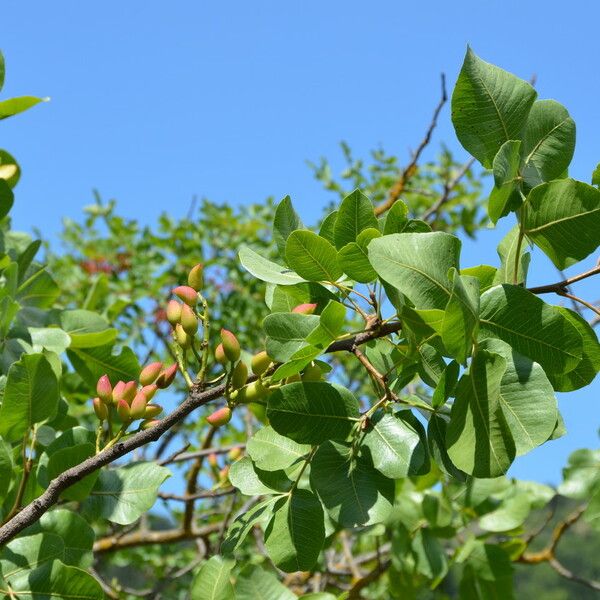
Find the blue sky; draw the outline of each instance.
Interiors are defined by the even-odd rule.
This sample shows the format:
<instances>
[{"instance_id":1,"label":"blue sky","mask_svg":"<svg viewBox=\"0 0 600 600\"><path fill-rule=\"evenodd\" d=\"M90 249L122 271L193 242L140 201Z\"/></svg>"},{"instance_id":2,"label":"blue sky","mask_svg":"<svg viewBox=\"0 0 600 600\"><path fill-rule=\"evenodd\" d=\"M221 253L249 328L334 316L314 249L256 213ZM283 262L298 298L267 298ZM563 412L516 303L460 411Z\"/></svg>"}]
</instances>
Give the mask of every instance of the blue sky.
<instances>
[{"instance_id":1,"label":"blue sky","mask_svg":"<svg viewBox=\"0 0 600 600\"><path fill-rule=\"evenodd\" d=\"M600 157L598 142L600 132L597 28L600 8L589 2L470 1L417 3L306 0L300 3L267 1L207 3L189 0L169 3L137 0L92 2L29 3L7 0L2 6L3 34L0 44L8 64L4 96L33 94L52 97L51 102L3 123L1 145L16 155L24 171L13 212L15 227L27 230L37 227L50 239L60 231L62 217L80 218L82 206L91 202L94 186L105 198L116 197L124 214L150 222L164 209L184 215L194 194L232 203L245 203L290 194L307 222L315 220L329 197L313 179L304 161L327 155L340 167L338 142L346 139L358 156L381 144L404 159L421 138L439 94L439 73L444 70L452 87L468 42L481 57L527 79L535 73L540 97L555 98L567 106L579 128L572 175L587 182ZM578 447L597 445L599 383L559 400L570 435L519 459L511 472L516 476L556 482L569 452ZM464 244L463 264L494 263L498 232L483 232L478 245ZM456 143L447 108L442 114L431 151L445 141L459 156L466 156ZM556 281L556 271L536 252L531 283ZM597 282L588 282L577 289L592 301L599 295Z\"/></svg>"}]
</instances>

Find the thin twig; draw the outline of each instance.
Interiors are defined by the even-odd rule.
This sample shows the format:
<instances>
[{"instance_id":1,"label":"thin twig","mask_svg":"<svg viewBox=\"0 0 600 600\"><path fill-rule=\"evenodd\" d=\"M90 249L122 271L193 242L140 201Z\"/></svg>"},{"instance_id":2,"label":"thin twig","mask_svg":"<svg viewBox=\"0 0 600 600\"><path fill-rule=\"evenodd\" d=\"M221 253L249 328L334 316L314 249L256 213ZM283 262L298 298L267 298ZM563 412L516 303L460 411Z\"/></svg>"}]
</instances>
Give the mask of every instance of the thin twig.
<instances>
[{"instance_id":1,"label":"thin twig","mask_svg":"<svg viewBox=\"0 0 600 600\"><path fill-rule=\"evenodd\" d=\"M600 273L600 265L596 265L595 267L585 272L558 282L550 284L528 288L529 291L535 294L555 293L560 294L567 292L570 285L577 282Z\"/></svg>"},{"instance_id":2,"label":"thin twig","mask_svg":"<svg viewBox=\"0 0 600 600\"><path fill-rule=\"evenodd\" d=\"M435 109L430 123L424 137L413 154L410 162L402 171L399 178L389 191L387 198L383 203L375 208L375 214L379 216L389 210L400 197L404 191L407 183L417 170L417 163L423 151L429 144L440 113L448 98L446 88L445 76L443 72L441 75L441 97L439 102Z\"/></svg>"}]
</instances>

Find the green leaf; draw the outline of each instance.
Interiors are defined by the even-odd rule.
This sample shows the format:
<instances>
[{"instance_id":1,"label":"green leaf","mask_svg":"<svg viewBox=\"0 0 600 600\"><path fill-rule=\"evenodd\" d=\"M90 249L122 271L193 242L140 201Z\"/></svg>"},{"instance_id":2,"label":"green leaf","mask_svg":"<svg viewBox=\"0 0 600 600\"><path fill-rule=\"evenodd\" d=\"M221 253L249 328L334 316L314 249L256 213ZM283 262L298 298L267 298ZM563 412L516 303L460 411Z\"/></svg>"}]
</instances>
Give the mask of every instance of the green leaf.
<instances>
[{"instance_id":1,"label":"green leaf","mask_svg":"<svg viewBox=\"0 0 600 600\"><path fill-rule=\"evenodd\" d=\"M565 392L580 389L590 384L595 378L600 369L600 344L595 332L587 321L582 317L573 311L564 307L555 307L577 330L583 339L582 358L576 367L567 373L559 374L549 373L548 377L554 389L557 391Z\"/></svg>"},{"instance_id":2,"label":"green leaf","mask_svg":"<svg viewBox=\"0 0 600 600\"><path fill-rule=\"evenodd\" d=\"M32 307L40 309L47 309L52 308L60 294L60 289L54 280L44 268L40 268L39 265L33 264L28 271L26 278L20 285L17 291L15 298L23 307Z\"/></svg>"},{"instance_id":3,"label":"green leaf","mask_svg":"<svg viewBox=\"0 0 600 600\"><path fill-rule=\"evenodd\" d=\"M105 318L94 312L86 310L66 310L61 313L60 318L62 329L69 334L71 341L70 348L87 348L107 345L112 343L116 338L118 331L113 328L109 328L109 325Z\"/></svg>"},{"instance_id":4,"label":"green leaf","mask_svg":"<svg viewBox=\"0 0 600 600\"><path fill-rule=\"evenodd\" d=\"M333 245L324 238L308 230L297 230L289 235L286 245L286 259L291 268L303 278L309 281L323 281L334 282L342 276L343 272L338 263L336 251Z\"/></svg>"},{"instance_id":5,"label":"green leaf","mask_svg":"<svg viewBox=\"0 0 600 600\"><path fill-rule=\"evenodd\" d=\"M278 501L274 507L272 517L265 531L265 546L270 557L277 567L287 572L306 571L311 570L317 560L325 540L324 514L321 504L314 494L308 490L296 488L288 495Z\"/></svg>"},{"instance_id":6,"label":"green leaf","mask_svg":"<svg viewBox=\"0 0 600 600\"><path fill-rule=\"evenodd\" d=\"M303 224L293 207L289 194L279 203L275 211L273 226L273 237L276 243L280 256L285 258L285 251L287 239L292 232L299 229L303 229Z\"/></svg>"},{"instance_id":7,"label":"green leaf","mask_svg":"<svg viewBox=\"0 0 600 600\"><path fill-rule=\"evenodd\" d=\"M60 559L67 564L84 568L91 566L93 559L92 550L95 537L94 531L80 515L69 510L58 508L46 513L35 523L25 530L22 535L27 536L39 533L49 533L59 536L64 544L64 556Z\"/></svg>"},{"instance_id":8,"label":"green leaf","mask_svg":"<svg viewBox=\"0 0 600 600\"><path fill-rule=\"evenodd\" d=\"M270 496L265 500L253 506L249 510L238 515L230 526L226 536L221 545L221 552L225 554L230 554L236 551L241 545L246 537L253 527L262 521L265 521L270 516L272 506L281 496Z\"/></svg>"},{"instance_id":9,"label":"green leaf","mask_svg":"<svg viewBox=\"0 0 600 600\"><path fill-rule=\"evenodd\" d=\"M563 469L563 481L557 490L560 494L569 498L578 499L586 499L598 489L600 489L600 450L580 449L572 453L569 457L567 467Z\"/></svg>"},{"instance_id":10,"label":"green leaf","mask_svg":"<svg viewBox=\"0 0 600 600\"><path fill-rule=\"evenodd\" d=\"M45 327L41 328L35 327L27 327L31 338L31 342L34 352L41 352L45 349L60 355L69 347L71 340L68 334L58 327Z\"/></svg>"},{"instance_id":11,"label":"green leaf","mask_svg":"<svg viewBox=\"0 0 600 600\"><path fill-rule=\"evenodd\" d=\"M306 339L309 335L320 323L320 318L316 315L307 315L295 313L277 313L266 316L263 322L263 328L267 337L266 342L266 351L271 358L279 362L285 362L291 358L298 350L308 345Z\"/></svg>"},{"instance_id":12,"label":"green leaf","mask_svg":"<svg viewBox=\"0 0 600 600\"><path fill-rule=\"evenodd\" d=\"M8 152L0 149L0 179L5 180L9 187L12 189L17 185L21 175L21 170L15 158Z\"/></svg>"},{"instance_id":13,"label":"green leaf","mask_svg":"<svg viewBox=\"0 0 600 600\"><path fill-rule=\"evenodd\" d=\"M530 259L530 255L527 249L527 244L523 242L520 246L518 242L519 236L519 226L515 225L506 235L501 241L497 249L498 254L501 260L501 266L497 271L494 280L494 284L510 283L511 284L524 284L526 279ZM515 271L517 250L520 255L518 263L518 273L515 278ZM485 291L482 287L481 292Z\"/></svg>"},{"instance_id":14,"label":"green leaf","mask_svg":"<svg viewBox=\"0 0 600 600\"><path fill-rule=\"evenodd\" d=\"M235 564L235 560L216 555L205 561L195 576L190 589L191 597L195 600L235 600L235 593L230 579L232 569Z\"/></svg>"},{"instance_id":15,"label":"green leaf","mask_svg":"<svg viewBox=\"0 0 600 600\"><path fill-rule=\"evenodd\" d=\"M516 494L503 500L499 507L495 510L484 515L479 521L479 526L484 530L497 533L508 531L519 527L524 523L530 512L531 506L529 500L525 494Z\"/></svg>"},{"instance_id":16,"label":"green leaf","mask_svg":"<svg viewBox=\"0 0 600 600\"><path fill-rule=\"evenodd\" d=\"M596 186L600 185L600 163L598 163L598 164L594 170L592 176L592 184Z\"/></svg>"},{"instance_id":17,"label":"green leaf","mask_svg":"<svg viewBox=\"0 0 600 600\"><path fill-rule=\"evenodd\" d=\"M481 296L481 304L479 338L496 337L511 345L517 352L540 364L547 373L565 373L575 368L582 358L582 338L578 331L556 307L551 306L524 288L507 284L490 289Z\"/></svg>"},{"instance_id":18,"label":"green leaf","mask_svg":"<svg viewBox=\"0 0 600 600\"><path fill-rule=\"evenodd\" d=\"M273 313L280 312L291 312L296 306L306 303L316 303L318 306L316 312L319 313L322 306L325 306L329 300L336 300L336 296L330 292L327 288L320 284L315 282L306 282L285 286L272 286L272 294L270 300L267 304Z\"/></svg>"},{"instance_id":19,"label":"green leaf","mask_svg":"<svg viewBox=\"0 0 600 600\"><path fill-rule=\"evenodd\" d=\"M538 186L530 192L522 211L522 225L524 232L530 240L543 250L557 268L561 270L582 260L595 251L600 244L600 190L585 183L569 179L552 181Z\"/></svg>"},{"instance_id":20,"label":"green leaf","mask_svg":"<svg viewBox=\"0 0 600 600\"><path fill-rule=\"evenodd\" d=\"M25 111L42 102L46 101L47 99L40 98L29 96L22 96L8 99L0 102L0 120L10 117Z\"/></svg>"},{"instance_id":21,"label":"green leaf","mask_svg":"<svg viewBox=\"0 0 600 600\"><path fill-rule=\"evenodd\" d=\"M526 123L529 113L537 94L530 84L503 70L480 59L469 47L452 96L452 121L458 138L464 148L482 163L485 168L491 168L493 159L503 143L509 140L521 139L521 133Z\"/></svg>"},{"instance_id":22,"label":"green leaf","mask_svg":"<svg viewBox=\"0 0 600 600\"><path fill-rule=\"evenodd\" d=\"M267 413L271 425L275 431L297 442L314 445L330 439L343 440L348 436L359 416L359 404L350 391L339 385L322 382L298 382L286 385L276 390L269 396Z\"/></svg>"},{"instance_id":23,"label":"green leaf","mask_svg":"<svg viewBox=\"0 0 600 600\"><path fill-rule=\"evenodd\" d=\"M9 583L36 568L50 562L61 559L64 555L64 544L62 538L50 533L39 533L34 535L17 537L9 542L0 554L0 571L5 580Z\"/></svg>"},{"instance_id":24,"label":"green leaf","mask_svg":"<svg viewBox=\"0 0 600 600\"><path fill-rule=\"evenodd\" d=\"M4 179L0 178L0 219L4 218L10 211L14 203L14 196L12 191L8 183Z\"/></svg>"},{"instance_id":25,"label":"green leaf","mask_svg":"<svg viewBox=\"0 0 600 600\"><path fill-rule=\"evenodd\" d=\"M441 330L442 341L448 353L460 363L465 363L467 358L471 354L471 350L478 326L479 300L479 280L473 277L461 276L455 269L451 269L449 277L452 282L451 295L445 308Z\"/></svg>"},{"instance_id":26,"label":"green leaf","mask_svg":"<svg viewBox=\"0 0 600 600\"><path fill-rule=\"evenodd\" d=\"M258 468L263 470L274 471L287 468L304 458L310 451L310 446L296 443L289 438L278 434L272 427L268 426L259 430L248 440L246 449L247 453Z\"/></svg>"},{"instance_id":27,"label":"green leaf","mask_svg":"<svg viewBox=\"0 0 600 600\"><path fill-rule=\"evenodd\" d=\"M408 411L401 411L394 414L388 414L378 411L369 421L366 431L361 440L361 449L363 453L368 453L375 468L388 478L397 479L425 473L429 470L429 460L424 429L420 422Z\"/></svg>"},{"instance_id":28,"label":"green leaf","mask_svg":"<svg viewBox=\"0 0 600 600\"><path fill-rule=\"evenodd\" d=\"M9 371L0 412L0 434L8 441L15 441L21 438L25 432L35 424L51 418L56 414L59 398L59 386L57 378L50 364L43 354L23 354L19 360L12 365Z\"/></svg>"},{"instance_id":29,"label":"green leaf","mask_svg":"<svg viewBox=\"0 0 600 600\"><path fill-rule=\"evenodd\" d=\"M95 448L93 444L88 443L86 444L80 444L60 449L50 454L47 469L47 476L50 481L57 477L66 470L81 463L95 454ZM85 477L68 488L61 493L61 497L68 500L81 501L85 500L89 495L97 480L100 471L97 471Z\"/></svg>"},{"instance_id":30,"label":"green leaf","mask_svg":"<svg viewBox=\"0 0 600 600\"><path fill-rule=\"evenodd\" d=\"M0 508L4 502L7 493L10 488L13 475L13 463L11 447L0 438Z\"/></svg>"},{"instance_id":31,"label":"green leaf","mask_svg":"<svg viewBox=\"0 0 600 600\"><path fill-rule=\"evenodd\" d=\"M379 276L408 297L417 309L444 309L451 295L451 284L448 279L448 272L451 267L458 269L461 243L457 237L443 232L433 232L431 233L412 233L388 235L372 240L368 247L369 260Z\"/></svg>"},{"instance_id":32,"label":"green leaf","mask_svg":"<svg viewBox=\"0 0 600 600\"><path fill-rule=\"evenodd\" d=\"M126 381L137 380L140 372L140 367L135 354L129 347L123 347L120 354L113 354L113 345L107 345L91 348L73 348L66 352L74 368L90 388L94 389L98 380L102 375L107 374L113 386L120 380Z\"/></svg>"},{"instance_id":33,"label":"green leaf","mask_svg":"<svg viewBox=\"0 0 600 600\"><path fill-rule=\"evenodd\" d=\"M417 561L416 570L429 579L433 580L444 577L448 569L448 562L446 558L445 549L436 536L428 528L419 528L413 538L411 546Z\"/></svg>"},{"instance_id":34,"label":"green leaf","mask_svg":"<svg viewBox=\"0 0 600 600\"><path fill-rule=\"evenodd\" d=\"M65 565L58 561L48 562L32 571L25 571L14 577L9 578L4 577L5 581L11 586L11 595L8 590L2 589L2 583L0 579L0 593L6 594L6 597L23 597L36 599L69 600L104 600L105 595L99 583L85 571L79 568Z\"/></svg>"},{"instance_id":35,"label":"green leaf","mask_svg":"<svg viewBox=\"0 0 600 600\"><path fill-rule=\"evenodd\" d=\"M368 228L373 228L377 229L377 219L374 213L373 206L370 200L361 192L357 189L344 198L338 211L334 229L334 238L336 248L340 249L350 242L355 242L360 232Z\"/></svg>"},{"instance_id":36,"label":"green leaf","mask_svg":"<svg viewBox=\"0 0 600 600\"><path fill-rule=\"evenodd\" d=\"M554 429L558 415L558 408L553 388L540 365L521 355L507 344L497 339L486 339L481 342L480 348L500 355L506 360L506 369L501 379L499 400L501 408L515 444L517 456L523 455L548 440Z\"/></svg>"},{"instance_id":37,"label":"green leaf","mask_svg":"<svg viewBox=\"0 0 600 600\"><path fill-rule=\"evenodd\" d=\"M235 587L235 594L236 600L297 600L297 596L280 583L275 575L255 565L247 565L241 572L237 579Z\"/></svg>"},{"instance_id":38,"label":"green leaf","mask_svg":"<svg viewBox=\"0 0 600 600\"><path fill-rule=\"evenodd\" d=\"M240 262L245 269L251 274L260 280L270 283L281 285L293 285L306 281L288 268L273 262L261 256L246 246L242 246L238 254Z\"/></svg>"},{"instance_id":39,"label":"green leaf","mask_svg":"<svg viewBox=\"0 0 600 600\"><path fill-rule=\"evenodd\" d=\"M239 489L242 494L249 496L271 494L278 492L285 492L290 489L292 482L282 470L267 470L263 471L255 466L249 457L244 456L232 464L229 473L229 479L233 486Z\"/></svg>"},{"instance_id":40,"label":"green leaf","mask_svg":"<svg viewBox=\"0 0 600 600\"><path fill-rule=\"evenodd\" d=\"M322 444L315 454L311 463L310 480L311 487L318 495L332 519L344 527L364 526L383 522L390 513L394 500L394 481L381 474L364 455L350 462L350 449L346 446L329 441Z\"/></svg>"},{"instance_id":41,"label":"green leaf","mask_svg":"<svg viewBox=\"0 0 600 600\"><path fill-rule=\"evenodd\" d=\"M480 265L466 268L460 270L460 274L464 276L476 277L479 281L479 288L481 294L486 291L494 285L494 280L497 273L497 269L489 265Z\"/></svg>"},{"instance_id":42,"label":"green leaf","mask_svg":"<svg viewBox=\"0 0 600 600\"><path fill-rule=\"evenodd\" d=\"M501 380L506 367L506 360L498 354L480 350L474 356L468 373L462 376L457 386L455 402L452 407L451 417L446 436L448 454L453 463L460 469L476 477L486 478L499 476L507 471L515 456L515 444L500 405L500 392Z\"/></svg>"},{"instance_id":43,"label":"green leaf","mask_svg":"<svg viewBox=\"0 0 600 600\"><path fill-rule=\"evenodd\" d=\"M346 312L344 305L336 301L329 301L327 305L323 310L319 317L319 324L310 333L306 339L308 343L319 348L324 349L337 338L340 333L345 322Z\"/></svg>"},{"instance_id":44,"label":"green leaf","mask_svg":"<svg viewBox=\"0 0 600 600\"><path fill-rule=\"evenodd\" d=\"M516 140L509 140L503 144L493 160L493 172L495 185L490 195L488 203L488 213L492 222L496 224L499 219L518 207L521 203L521 197L518 191L521 141Z\"/></svg>"},{"instance_id":45,"label":"green leaf","mask_svg":"<svg viewBox=\"0 0 600 600\"><path fill-rule=\"evenodd\" d=\"M408 213L408 208L406 204L400 200L397 200L388 211L386 215L383 231L384 235L387 235L395 233L403 233L409 220Z\"/></svg>"},{"instance_id":46,"label":"green leaf","mask_svg":"<svg viewBox=\"0 0 600 600\"><path fill-rule=\"evenodd\" d=\"M460 481L464 481L466 477L465 473L458 469L451 461L446 448L446 435L448 424L444 417L433 413L429 421L427 431L429 452L431 457L439 468L443 472Z\"/></svg>"},{"instance_id":47,"label":"green leaf","mask_svg":"<svg viewBox=\"0 0 600 600\"><path fill-rule=\"evenodd\" d=\"M154 463L144 462L140 462L113 469L102 470L95 486L89 498L85 504L86 512L97 517L103 517L114 523L125 525L132 523L152 507L156 499L160 485L171 475L169 470Z\"/></svg>"},{"instance_id":48,"label":"green leaf","mask_svg":"<svg viewBox=\"0 0 600 600\"><path fill-rule=\"evenodd\" d=\"M356 281L363 283L368 283L373 281L377 278L377 274L369 262L367 247L370 241L376 238L381 237L381 233L377 229L369 228L362 231L358 236L356 242L350 242L340 249L338 255L338 260L341 267L348 276Z\"/></svg>"},{"instance_id":49,"label":"green leaf","mask_svg":"<svg viewBox=\"0 0 600 600\"><path fill-rule=\"evenodd\" d=\"M451 361L445 368L443 373L435 387L432 399L432 405L435 409L443 405L453 395L460 371L460 365L455 361Z\"/></svg>"},{"instance_id":50,"label":"green leaf","mask_svg":"<svg viewBox=\"0 0 600 600\"><path fill-rule=\"evenodd\" d=\"M335 245L334 233L335 225L337 219L338 211L336 210L327 215L323 220L320 227L319 231L319 235L324 238L332 244Z\"/></svg>"},{"instance_id":51,"label":"green leaf","mask_svg":"<svg viewBox=\"0 0 600 600\"><path fill-rule=\"evenodd\" d=\"M509 557L505 550L498 545L488 544L478 540L473 540L459 553L458 562L466 562L459 592L461 600L513 600L513 568Z\"/></svg>"},{"instance_id":52,"label":"green leaf","mask_svg":"<svg viewBox=\"0 0 600 600\"><path fill-rule=\"evenodd\" d=\"M568 168L574 153L576 133L575 123L564 106L553 100L538 100L533 105L529 114L523 138L523 163L522 172L525 184L531 189L541 183L559 178Z\"/></svg>"}]
</instances>

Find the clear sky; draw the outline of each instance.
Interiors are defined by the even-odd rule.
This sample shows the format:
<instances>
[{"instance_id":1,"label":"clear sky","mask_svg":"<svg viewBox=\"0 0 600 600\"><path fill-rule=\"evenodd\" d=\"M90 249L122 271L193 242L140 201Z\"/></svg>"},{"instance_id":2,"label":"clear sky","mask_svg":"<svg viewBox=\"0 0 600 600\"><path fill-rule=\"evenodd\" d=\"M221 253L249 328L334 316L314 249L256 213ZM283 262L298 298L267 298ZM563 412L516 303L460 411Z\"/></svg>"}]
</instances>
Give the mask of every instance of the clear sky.
<instances>
[{"instance_id":1,"label":"clear sky","mask_svg":"<svg viewBox=\"0 0 600 600\"><path fill-rule=\"evenodd\" d=\"M468 44L483 58L528 79L536 73L539 97L556 99L566 105L578 126L578 141L571 174L587 182L600 158L598 31L600 6L590 1L490 1L424 2L332 0L229 2L126 0L35 2L4 0L2 8L3 35L0 44L8 64L4 97L23 94L50 96L53 101L2 123L1 144L18 158L24 171L13 212L15 227L28 230L35 226L51 239L60 231L63 216L78 219L95 186L105 198L116 196L125 215L151 222L163 209L184 215L194 194L232 203L245 203L290 194L307 222L316 219L329 197L314 180L304 161L327 155L340 167L338 142L346 139L359 156L380 145L404 158L421 138L439 94L439 73L444 70L452 87ZM579 447L597 445L599 382L585 390L559 399L570 435L517 460L511 474L555 483L570 451ZM468 243L463 250L464 265L494 262L498 232L482 232L478 246ZM444 141L460 156L447 109L443 111L432 149ZM549 283L558 275L537 252L534 258L532 283ZM590 281L578 289L591 300L597 300L599 285Z\"/></svg>"}]
</instances>

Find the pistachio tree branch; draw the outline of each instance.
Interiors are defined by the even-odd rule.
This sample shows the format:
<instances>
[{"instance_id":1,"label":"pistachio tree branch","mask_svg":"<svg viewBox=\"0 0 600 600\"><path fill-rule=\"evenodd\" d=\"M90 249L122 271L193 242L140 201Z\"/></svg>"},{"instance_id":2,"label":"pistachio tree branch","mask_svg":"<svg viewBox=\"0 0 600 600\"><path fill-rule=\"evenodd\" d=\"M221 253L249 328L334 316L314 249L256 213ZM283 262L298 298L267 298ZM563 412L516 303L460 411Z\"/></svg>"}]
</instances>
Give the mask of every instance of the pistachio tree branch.
<instances>
[{"instance_id":1,"label":"pistachio tree branch","mask_svg":"<svg viewBox=\"0 0 600 600\"><path fill-rule=\"evenodd\" d=\"M526 564L538 564L546 561L558 574L567 579L585 586L591 589L600 591L600 582L584 578L575 574L564 566L556 557L556 552L558 545L566 531L578 521L586 510L587 504L580 506L563 520L554 527L550 540L545 548L537 552L525 552L519 557L518 561Z\"/></svg>"},{"instance_id":2,"label":"pistachio tree branch","mask_svg":"<svg viewBox=\"0 0 600 600\"><path fill-rule=\"evenodd\" d=\"M386 201L375 208L375 214L379 216L388 211L400 197L405 190L406 185L417 170L417 164L422 153L429 144L440 113L448 98L446 88L445 76L442 72L441 77L441 98L435 109L430 123L424 137L415 151L413 152L411 160L405 169L403 169L398 179L389 191Z\"/></svg>"},{"instance_id":3,"label":"pistachio tree branch","mask_svg":"<svg viewBox=\"0 0 600 600\"><path fill-rule=\"evenodd\" d=\"M218 385L201 392L198 384L194 384L182 404L149 429L138 432L63 472L50 482L45 492L26 506L12 518L0 527L0 548L6 544L23 530L37 521L54 505L58 502L61 493L79 481L84 477L121 458L136 449L160 438L163 434L182 421L194 410L223 396L225 392L225 384ZM377 338L383 337L400 330L401 326L400 322L391 322L362 332L350 338L333 342L324 352L349 351L356 346ZM249 383L257 378L252 376L248 379ZM189 539L184 537L177 539Z\"/></svg>"},{"instance_id":4,"label":"pistachio tree branch","mask_svg":"<svg viewBox=\"0 0 600 600\"><path fill-rule=\"evenodd\" d=\"M600 263L593 268L585 272L563 280L550 284L535 287L527 288L531 293L538 294L555 293L561 295L566 295L568 292L568 287L572 284L595 275L600 274Z\"/></svg>"}]
</instances>

